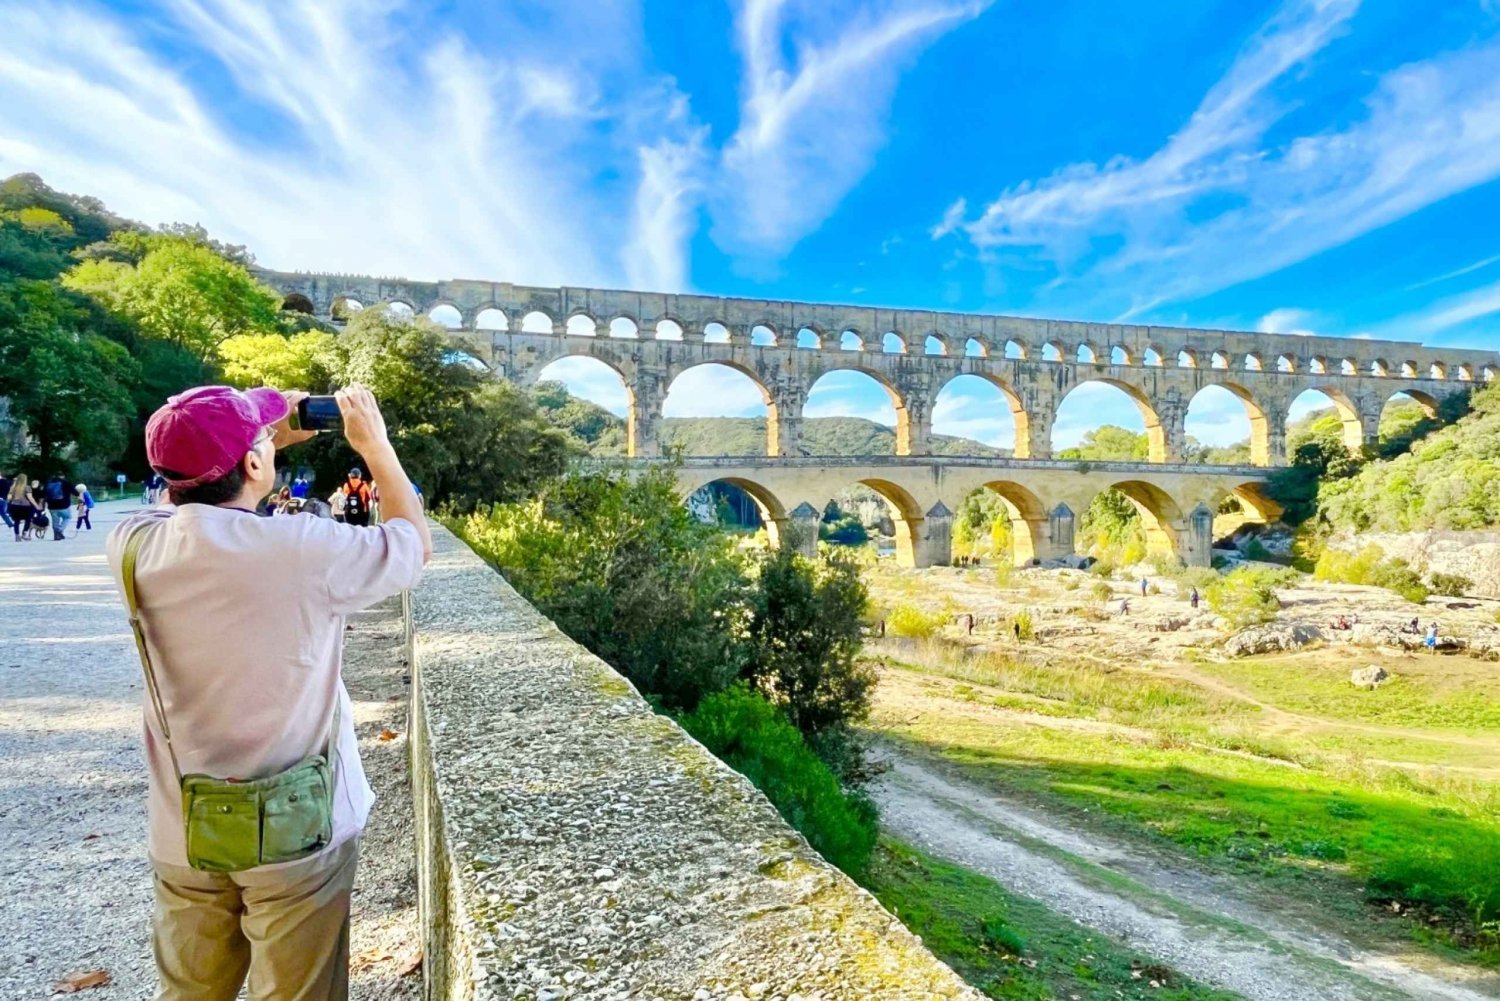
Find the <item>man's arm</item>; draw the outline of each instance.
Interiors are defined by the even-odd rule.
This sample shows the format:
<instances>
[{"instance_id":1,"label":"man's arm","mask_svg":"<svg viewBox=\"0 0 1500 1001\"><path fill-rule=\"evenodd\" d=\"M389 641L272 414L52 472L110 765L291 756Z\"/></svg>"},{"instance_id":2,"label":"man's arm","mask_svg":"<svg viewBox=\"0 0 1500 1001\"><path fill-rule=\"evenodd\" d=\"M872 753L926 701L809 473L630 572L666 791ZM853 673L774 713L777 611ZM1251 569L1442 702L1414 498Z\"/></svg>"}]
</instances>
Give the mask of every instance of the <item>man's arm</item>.
<instances>
[{"instance_id":1,"label":"man's arm","mask_svg":"<svg viewBox=\"0 0 1500 1001\"><path fill-rule=\"evenodd\" d=\"M389 441L385 422L372 393L362 385L355 384L335 393L344 421L344 433L352 448L361 456L369 470L370 478L381 484L381 507L384 520L403 519L414 525L422 542L424 564L432 555L432 542L430 532L414 489Z\"/></svg>"}]
</instances>

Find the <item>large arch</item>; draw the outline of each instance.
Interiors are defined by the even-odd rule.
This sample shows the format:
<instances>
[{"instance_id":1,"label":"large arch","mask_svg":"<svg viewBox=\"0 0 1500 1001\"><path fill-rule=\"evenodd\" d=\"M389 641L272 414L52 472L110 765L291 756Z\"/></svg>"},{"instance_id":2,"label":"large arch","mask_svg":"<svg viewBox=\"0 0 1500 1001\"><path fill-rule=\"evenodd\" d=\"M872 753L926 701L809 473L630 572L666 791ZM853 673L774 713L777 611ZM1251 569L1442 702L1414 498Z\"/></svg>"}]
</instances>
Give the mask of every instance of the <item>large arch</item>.
<instances>
[{"instance_id":1,"label":"large arch","mask_svg":"<svg viewBox=\"0 0 1500 1001\"><path fill-rule=\"evenodd\" d=\"M682 397L679 391L678 405L674 406L672 394L674 389L691 388L691 373L707 374L710 366L732 372L750 383L759 394L763 405L766 424L766 443L760 454L770 457L777 457L783 454L781 443L782 438L778 408L771 393L752 368L735 361L726 359L705 361L685 368L673 378L663 399L663 417L688 416L709 418L752 416L744 413L737 414L669 413L669 410L680 410ZM736 387L731 386L728 393L715 391L712 395L715 402L724 403ZM683 377L689 377L689 384L681 384Z\"/></svg>"},{"instance_id":2,"label":"large arch","mask_svg":"<svg viewBox=\"0 0 1500 1001\"><path fill-rule=\"evenodd\" d=\"M980 385L996 394L1010 415L1013 435L1012 453L1015 458L1028 458L1032 457L1030 418L1019 396L1006 381L991 373L959 373L943 384L933 398L932 415L934 433L957 434L961 437L976 438L974 434L963 433L961 425L953 425L944 430L939 428L940 421L952 420L945 412L943 406L945 395L951 391L962 394L963 380L973 380L969 386Z\"/></svg>"},{"instance_id":3,"label":"large arch","mask_svg":"<svg viewBox=\"0 0 1500 1001\"><path fill-rule=\"evenodd\" d=\"M852 365L836 365L820 372L807 387L807 395L803 413L807 416L856 416L834 412L820 413L820 402L813 397L820 383L832 376L838 377L836 381L850 382L839 373L851 373L864 377L885 391L894 414L893 428L895 433L894 455L912 455L912 431L909 414L904 399L899 391L883 374L871 368ZM830 389L825 386L825 391L838 392L837 388Z\"/></svg>"},{"instance_id":4,"label":"large arch","mask_svg":"<svg viewBox=\"0 0 1500 1001\"><path fill-rule=\"evenodd\" d=\"M906 567L917 567L917 554L925 515L912 495L900 486L888 480L870 478L858 481L878 493L890 505L895 532L896 558L899 565Z\"/></svg>"},{"instance_id":5,"label":"large arch","mask_svg":"<svg viewBox=\"0 0 1500 1001\"><path fill-rule=\"evenodd\" d=\"M1288 409L1287 421L1289 426L1304 415L1298 411L1318 409L1327 404L1333 407L1342 426L1342 441L1351 452L1359 452L1364 444L1364 427L1359 410L1354 401L1337 388L1323 384L1316 384L1300 392ZM1320 404L1312 396L1321 396L1328 403Z\"/></svg>"},{"instance_id":6,"label":"large arch","mask_svg":"<svg viewBox=\"0 0 1500 1001\"><path fill-rule=\"evenodd\" d=\"M1244 386L1229 382L1215 382L1203 386L1194 393L1188 404L1186 419L1191 419L1194 404L1207 392L1211 397L1221 391L1234 398L1243 406L1248 422L1248 434L1250 446L1250 464L1257 466L1268 466L1272 464L1270 441L1270 423L1264 411L1256 401L1252 393Z\"/></svg>"},{"instance_id":7,"label":"large arch","mask_svg":"<svg viewBox=\"0 0 1500 1001\"><path fill-rule=\"evenodd\" d=\"M786 532L788 521L788 513L784 505L768 487L756 481L741 477L719 477L696 484L688 496L715 483L724 483L734 486L750 497L756 505L766 529L768 542L771 547L779 547L789 541Z\"/></svg>"},{"instance_id":8,"label":"large arch","mask_svg":"<svg viewBox=\"0 0 1500 1001\"><path fill-rule=\"evenodd\" d=\"M635 457L641 453L641 429L638 425L635 393L630 380L617 366L606 360L587 353L572 353L558 356L530 370L523 382L560 381L566 386L570 394L589 401L624 419L626 423L626 457ZM619 385L616 393L615 379Z\"/></svg>"},{"instance_id":9,"label":"large arch","mask_svg":"<svg viewBox=\"0 0 1500 1001\"><path fill-rule=\"evenodd\" d=\"M1111 484L1110 489L1116 490L1127 498L1140 514L1145 535L1148 554L1158 554L1175 557L1180 555L1181 548L1177 528L1183 524L1182 512L1176 502L1161 488L1149 482L1137 480L1127 480Z\"/></svg>"},{"instance_id":10,"label":"large arch","mask_svg":"<svg viewBox=\"0 0 1500 1001\"><path fill-rule=\"evenodd\" d=\"M1104 385L1119 391L1134 404L1140 414L1147 441L1148 454L1147 461L1154 463L1163 463L1167 461L1167 443L1166 432L1158 415L1143 390L1125 381L1105 378L1094 378L1077 383L1058 401L1053 428L1054 440L1051 444L1052 454L1056 455L1060 450L1055 439L1058 420L1062 415L1068 400L1083 387L1093 385ZM1106 426L1110 421L1099 421L1094 427Z\"/></svg>"},{"instance_id":11,"label":"large arch","mask_svg":"<svg viewBox=\"0 0 1500 1001\"><path fill-rule=\"evenodd\" d=\"M1048 523L1048 513L1044 504L1030 489L1011 481L998 480L985 483L985 488L999 496L1004 502L1011 515L1013 564L1018 567L1028 565L1044 550Z\"/></svg>"}]
</instances>

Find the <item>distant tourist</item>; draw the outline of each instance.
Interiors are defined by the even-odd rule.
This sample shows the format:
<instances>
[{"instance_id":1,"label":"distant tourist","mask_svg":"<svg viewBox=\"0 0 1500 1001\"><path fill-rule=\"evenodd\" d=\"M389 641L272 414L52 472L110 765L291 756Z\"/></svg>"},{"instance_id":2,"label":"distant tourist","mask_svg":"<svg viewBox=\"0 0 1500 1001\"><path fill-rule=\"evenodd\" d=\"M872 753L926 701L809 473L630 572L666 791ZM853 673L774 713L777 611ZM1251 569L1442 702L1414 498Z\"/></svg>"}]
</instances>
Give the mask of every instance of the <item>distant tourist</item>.
<instances>
[{"instance_id":1,"label":"distant tourist","mask_svg":"<svg viewBox=\"0 0 1500 1001\"><path fill-rule=\"evenodd\" d=\"M1018 620L1013 622L1013 632L1016 643L1020 643L1022 638L1021 631L1021 627Z\"/></svg>"},{"instance_id":2,"label":"distant tourist","mask_svg":"<svg viewBox=\"0 0 1500 1001\"><path fill-rule=\"evenodd\" d=\"M8 503L3 502L8 496L13 482L11 477L0 472L0 521L8 528L13 527L13 520L8 511Z\"/></svg>"},{"instance_id":3,"label":"distant tourist","mask_svg":"<svg viewBox=\"0 0 1500 1001\"><path fill-rule=\"evenodd\" d=\"M432 542L370 391L354 385L336 394L348 443L386 485L389 520L377 528L354 531L319 517L258 518L249 513L274 489L276 451L314 435L291 429L286 418L299 396L268 389L197 388L172 397L146 426L147 461L165 476L169 503L128 517L109 536L108 553L128 609L138 618L136 637L146 683L145 748L149 779L149 857L154 880L154 950L162 999L233 999L249 976L251 998L340 1001L348 996L350 906L361 834L374 799L360 762L353 705L340 677L344 617L417 584Z\"/></svg>"},{"instance_id":4,"label":"distant tourist","mask_svg":"<svg viewBox=\"0 0 1500 1001\"><path fill-rule=\"evenodd\" d=\"M24 472L17 472L7 492L6 499L6 506L16 542L30 538L32 529L32 521L35 510L27 477Z\"/></svg>"},{"instance_id":5,"label":"distant tourist","mask_svg":"<svg viewBox=\"0 0 1500 1001\"><path fill-rule=\"evenodd\" d=\"M58 473L50 478L45 489L45 505L50 519L53 541L62 541L65 537L66 528L71 517L70 491L62 475Z\"/></svg>"},{"instance_id":6,"label":"distant tourist","mask_svg":"<svg viewBox=\"0 0 1500 1001\"><path fill-rule=\"evenodd\" d=\"M331 517L336 521L342 523L344 519L345 497L342 487L333 492L328 499Z\"/></svg>"},{"instance_id":7,"label":"distant tourist","mask_svg":"<svg viewBox=\"0 0 1500 1001\"><path fill-rule=\"evenodd\" d=\"M1438 635L1438 625L1435 621L1429 624L1424 641L1425 645L1430 653L1435 653Z\"/></svg>"},{"instance_id":8,"label":"distant tourist","mask_svg":"<svg viewBox=\"0 0 1500 1001\"><path fill-rule=\"evenodd\" d=\"M371 510L374 502L370 486L363 480L363 472L358 466L349 470L346 481L341 487L343 498L343 520L348 524L363 527L370 525Z\"/></svg>"},{"instance_id":9,"label":"distant tourist","mask_svg":"<svg viewBox=\"0 0 1500 1001\"><path fill-rule=\"evenodd\" d=\"M1147 578L1143 577L1140 582L1141 595L1143 598L1147 596L1149 584Z\"/></svg>"},{"instance_id":10,"label":"distant tourist","mask_svg":"<svg viewBox=\"0 0 1500 1001\"><path fill-rule=\"evenodd\" d=\"M79 482L74 489L76 501L76 509L77 527L75 531L92 530L90 514L96 504L86 485Z\"/></svg>"},{"instance_id":11,"label":"distant tourist","mask_svg":"<svg viewBox=\"0 0 1500 1001\"><path fill-rule=\"evenodd\" d=\"M310 484L304 476L299 474L294 480L290 487L289 496L296 499L304 499L309 495L310 489Z\"/></svg>"},{"instance_id":12,"label":"distant tourist","mask_svg":"<svg viewBox=\"0 0 1500 1001\"><path fill-rule=\"evenodd\" d=\"M1195 586L1191 588L1189 601L1190 600L1190 607L1195 610L1199 607L1200 599L1199 592Z\"/></svg>"}]
</instances>

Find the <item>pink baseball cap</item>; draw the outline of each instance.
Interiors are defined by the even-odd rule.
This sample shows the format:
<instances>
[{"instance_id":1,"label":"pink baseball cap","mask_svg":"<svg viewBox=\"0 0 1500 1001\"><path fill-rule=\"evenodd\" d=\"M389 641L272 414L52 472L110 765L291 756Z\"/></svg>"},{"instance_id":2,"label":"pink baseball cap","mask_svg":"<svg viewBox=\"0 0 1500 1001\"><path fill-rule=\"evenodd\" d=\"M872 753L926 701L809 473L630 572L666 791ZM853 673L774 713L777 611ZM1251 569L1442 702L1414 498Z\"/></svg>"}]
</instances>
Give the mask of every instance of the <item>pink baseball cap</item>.
<instances>
[{"instance_id":1,"label":"pink baseball cap","mask_svg":"<svg viewBox=\"0 0 1500 1001\"><path fill-rule=\"evenodd\" d=\"M183 479L166 478L172 487L189 488L219 479L235 468L266 427L287 418L291 407L278 389L266 387L240 391L224 386L197 387L172 397L152 415L146 426L147 462L165 478L168 472Z\"/></svg>"}]
</instances>

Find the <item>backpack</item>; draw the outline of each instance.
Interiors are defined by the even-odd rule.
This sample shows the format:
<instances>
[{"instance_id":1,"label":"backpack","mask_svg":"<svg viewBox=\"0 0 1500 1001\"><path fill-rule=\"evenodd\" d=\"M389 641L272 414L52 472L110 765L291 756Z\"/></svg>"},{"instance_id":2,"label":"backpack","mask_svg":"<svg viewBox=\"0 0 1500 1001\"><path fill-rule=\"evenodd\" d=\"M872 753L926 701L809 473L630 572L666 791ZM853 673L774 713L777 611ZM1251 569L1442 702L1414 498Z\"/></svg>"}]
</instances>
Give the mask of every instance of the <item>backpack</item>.
<instances>
[{"instance_id":1,"label":"backpack","mask_svg":"<svg viewBox=\"0 0 1500 1001\"><path fill-rule=\"evenodd\" d=\"M45 489L45 495L46 499L49 504L58 503L66 503L66 493L64 485L61 481L54 480L49 481Z\"/></svg>"},{"instance_id":2,"label":"backpack","mask_svg":"<svg viewBox=\"0 0 1500 1001\"><path fill-rule=\"evenodd\" d=\"M358 488L346 493L344 512L346 517L351 514L357 516L364 513L368 507L366 496L364 492L366 488L362 485Z\"/></svg>"}]
</instances>

